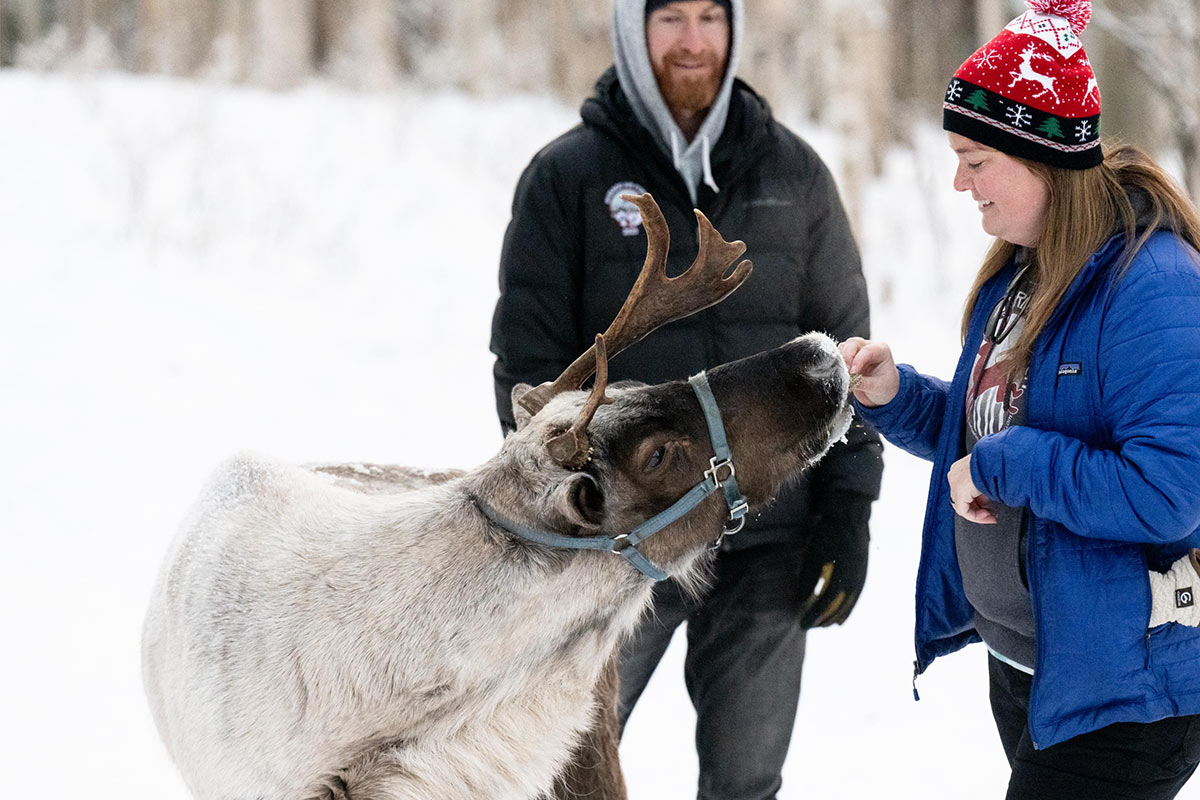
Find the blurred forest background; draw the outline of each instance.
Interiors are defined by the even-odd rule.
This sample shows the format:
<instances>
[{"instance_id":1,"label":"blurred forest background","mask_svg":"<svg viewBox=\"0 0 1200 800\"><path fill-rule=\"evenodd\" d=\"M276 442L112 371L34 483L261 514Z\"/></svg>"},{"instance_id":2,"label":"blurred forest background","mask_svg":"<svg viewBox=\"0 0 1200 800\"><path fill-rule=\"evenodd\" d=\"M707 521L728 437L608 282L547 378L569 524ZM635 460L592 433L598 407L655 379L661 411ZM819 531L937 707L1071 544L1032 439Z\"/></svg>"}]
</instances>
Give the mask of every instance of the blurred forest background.
<instances>
[{"instance_id":1,"label":"blurred forest background","mask_svg":"<svg viewBox=\"0 0 1200 800\"><path fill-rule=\"evenodd\" d=\"M315 77L366 90L385 90L401 84L492 94L508 92L550 93L572 104L589 93L596 76L610 63L610 3L585 0L0 0L0 66L77 71L117 70L289 89ZM940 97L954 68L1024 8L1021 0L747 0L747 40L739 72L777 108L793 109L836 135L841 152L839 173L852 210L863 186L878 172L887 149L904 144L914 121L940 119ZM1141 145L1163 160L1185 183L1193 197L1200 197L1200 0L1094 0L1095 16L1085 40L1104 95L1104 133Z\"/></svg>"}]
</instances>

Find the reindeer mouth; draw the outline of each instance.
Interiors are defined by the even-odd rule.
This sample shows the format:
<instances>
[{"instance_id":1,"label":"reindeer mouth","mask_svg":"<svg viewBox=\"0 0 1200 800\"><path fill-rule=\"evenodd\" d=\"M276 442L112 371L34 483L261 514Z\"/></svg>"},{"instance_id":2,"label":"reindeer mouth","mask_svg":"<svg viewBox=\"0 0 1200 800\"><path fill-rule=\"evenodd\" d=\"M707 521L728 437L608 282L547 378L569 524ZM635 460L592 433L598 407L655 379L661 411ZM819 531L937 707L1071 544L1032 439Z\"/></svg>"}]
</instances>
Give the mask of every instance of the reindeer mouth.
<instances>
[{"instance_id":1,"label":"reindeer mouth","mask_svg":"<svg viewBox=\"0 0 1200 800\"><path fill-rule=\"evenodd\" d=\"M854 419L854 408L847 400L837 411L824 426L803 437L796 447L795 452L801 463L800 469L806 469L821 460L836 443L845 441Z\"/></svg>"}]
</instances>

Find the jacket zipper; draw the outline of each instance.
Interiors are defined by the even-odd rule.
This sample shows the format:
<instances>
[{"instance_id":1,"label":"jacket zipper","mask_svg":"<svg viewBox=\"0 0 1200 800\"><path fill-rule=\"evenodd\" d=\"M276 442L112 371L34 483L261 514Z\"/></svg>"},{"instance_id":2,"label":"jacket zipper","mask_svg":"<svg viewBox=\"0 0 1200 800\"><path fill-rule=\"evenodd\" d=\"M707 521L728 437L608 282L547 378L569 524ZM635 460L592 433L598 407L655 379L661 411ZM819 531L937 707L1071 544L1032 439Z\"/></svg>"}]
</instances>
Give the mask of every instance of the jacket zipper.
<instances>
[{"instance_id":1,"label":"jacket zipper","mask_svg":"<svg viewBox=\"0 0 1200 800\"><path fill-rule=\"evenodd\" d=\"M1036 592L1037 579L1034 567L1036 560L1033 556L1037 543L1036 539L1037 525L1032 513L1029 513L1026 535L1026 571L1031 601L1031 608L1034 620L1036 653L1035 657L1034 672L1031 683L1027 726L1030 732L1031 742L1035 750L1042 750L1034 734L1032 722L1036 717L1035 712L1039 681L1043 668L1045 635L1041 627L1041 617L1038 606L1038 596Z\"/></svg>"}]
</instances>

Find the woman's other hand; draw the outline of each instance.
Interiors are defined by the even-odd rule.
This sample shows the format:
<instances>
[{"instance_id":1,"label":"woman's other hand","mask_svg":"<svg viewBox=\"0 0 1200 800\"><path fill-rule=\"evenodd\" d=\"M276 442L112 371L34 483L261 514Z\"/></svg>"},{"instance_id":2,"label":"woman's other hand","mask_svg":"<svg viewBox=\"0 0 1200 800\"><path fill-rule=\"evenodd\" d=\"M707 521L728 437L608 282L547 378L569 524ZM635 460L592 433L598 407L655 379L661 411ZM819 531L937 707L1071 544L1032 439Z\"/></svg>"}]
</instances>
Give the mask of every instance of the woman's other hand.
<instances>
[{"instance_id":1,"label":"woman's other hand","mask_svg":"<svg viewBox=\"0 0 1200 800\"><path fill-rule=\"evenodd\" d=\"M979 490L973 482L970 471L970 454L956 461L951 467L947 476L952 504L955 512L969 521L982 524L995 523L997 518L992 508L992 501Z\"/></svg>"},{"instance_id":2,"label":"woman's other hand","mask_svg":"<svg viewBox=\"0 0 1200 800\"><path fill-rule=\"evenodd\" d=\"M895 397L899 390L899 374L889 346L885 343L852 336L838 346L852 379L854 397L862 406L875 407L885 405Z\"/></svg>"}]
</instances>

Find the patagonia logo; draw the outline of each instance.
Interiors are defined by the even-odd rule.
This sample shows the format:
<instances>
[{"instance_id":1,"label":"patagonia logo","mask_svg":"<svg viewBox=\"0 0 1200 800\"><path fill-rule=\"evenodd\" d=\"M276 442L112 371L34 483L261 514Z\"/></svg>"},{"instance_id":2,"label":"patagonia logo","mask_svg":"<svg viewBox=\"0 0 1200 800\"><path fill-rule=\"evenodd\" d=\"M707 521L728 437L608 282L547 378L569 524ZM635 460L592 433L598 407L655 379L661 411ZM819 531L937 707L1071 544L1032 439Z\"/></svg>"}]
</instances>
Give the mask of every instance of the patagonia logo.
<instances>
[{"instance_id":1,"label":"patagonia logo","mask_svg":"<svg viewBox=\"0 0 1200 800\"><path fill-rule=\"evenodd\" d=\"M1061 363L1058 368L1058 376L1073 376L1081 374L1081 364L1078 362L1068 362L1064 363Z\"/></svg>"},{"instance_id":2,"label":"patagonia logo","mask_svg":"<svg viewBox=\"0 0 1200 800\"><path fill-rule=\"evenodd\" d=\"M1175 594L1175 603L1177 609L1190 607L1194 605L1194 596L1192 587L1176 589Z\"/></svg>"}]
</instances>

